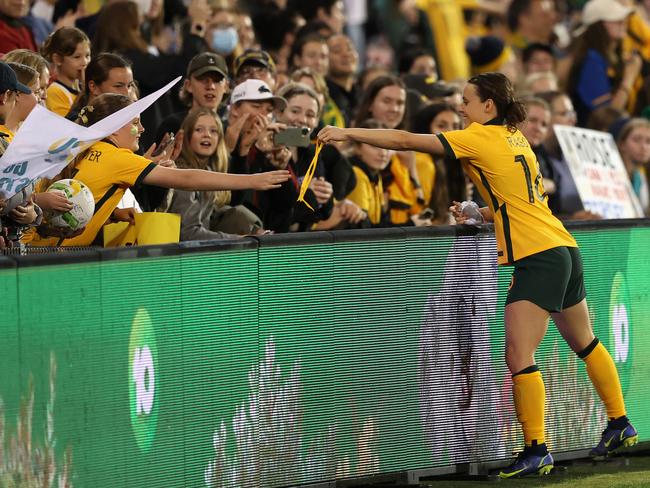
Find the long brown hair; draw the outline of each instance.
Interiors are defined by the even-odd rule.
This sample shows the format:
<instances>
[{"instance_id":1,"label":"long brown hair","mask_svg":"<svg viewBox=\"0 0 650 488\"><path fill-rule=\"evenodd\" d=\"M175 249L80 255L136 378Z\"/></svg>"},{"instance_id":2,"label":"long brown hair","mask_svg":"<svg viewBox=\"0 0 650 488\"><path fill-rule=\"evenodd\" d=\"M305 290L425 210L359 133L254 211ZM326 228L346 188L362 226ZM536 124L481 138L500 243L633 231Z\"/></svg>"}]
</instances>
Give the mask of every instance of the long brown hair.
<instances>
[{"instance_id":1,"label":"long brown hair","mask_svg":"<svg viewBox=\"0 0 650 488\"><path fill-rule=\"evenodd\" d=\"M509 131L514 132L517 130L517 126L526 119L526 110L522 103L515 99L513 86L509 79L503 74L498 72L488 72L476 75L469 79L468 83L474 85L481 102L492 99L497 110L497 117L503 119Z\"/></svg>"},{"instance_id":2,"label":"long brown hair","mask_svg":"<svg viewBox=\"0 0 650 488\"><path fill-rule=\"evenodd\" d=\"M622 43L620 41L615 44L614 49L611 49L613 40L611 40L603 22L599 21L588 26L586 30L574 40L570 50L573 58L572 64L567 83L566 92L571 95L576 89L584 61L590 49L597 51L606 60L616 74L613 85L615 87L619 84L623 71Z\"/></svg>"},{"instance_id":3,"label":"long brown hair","mask_svg":"<svg viewBox=\"0 0 650 488\"><path fill-rule=\"evenodd\" d=\"M148 47L140 32L138 8L136 4L130 1L119 1L114 3L110 3L102 9L97 21L96 33L93 39L93 52L106 52L131 50L138 50L146 53Z\"/></svg>"},{"instance_id":4,"label":"long brown hair","mask_svg":"<svg viewBox=\"0 0 650 488\"><path fill-rule=\"evenodd\" d=\"M104 82L109 78L109 74L112 69L119 68L130 68L131 64L126 58L114 53L102 52L92 58L85 71L84 90L77 98L70 111L74 113L78 113L89 102L90 94L89 84L91 81L98 85Z\"/></svg>"},{"instance_id":5,"label":"long brown hair","mask_svg":"<svg viewBox=\"0 0 650 488\"><path fill-rule=\"evenodd\" d=\"M225 141L223 126L218 116L208 108L199 108L190 111L184 120L181 127L183 131L183 144L180 156L177 158L176 163L179 168L183 168L209 170L224 173L228 172L229 154ZM208 116L215 121L218 131L218 141L215 153L206 159L197 156L190 147L190 143L198 121L201 116ZM215 205L220 206L230 203L231 191L224 191L204 192L209 195L212 195Z\"/></svg>"},{"instance_id":6,"label":"long brown hair","mask_svg":"<svg viewBox=\"0 0 650 488\"><path fill-rule=\"evenodd\" d=\"M76 50L78 45L85 42L90 45L90 41L84 32L77 28L73 27L61 27L49 35L43 44L41 51L44 57L50 61L53 61L53 55L56 54L62 57L73 55Z\"/></svg>"},{"instance_id":7,"label":"long brown hair","mask_svg":"<svg viewBox=\"0 0 650 488\"><path fill-rule=\"evenodd\" d=\"M90 104L82 108L75 123L88 127L131 104L133 100L123 95L107 93L99 96ZM78 163L87 155L91 148L88 148L80 153L51 181L56 181L60 179L73 178L75 169Z\"/></svg>"},{"instance_id":8,"label":"long brown hair","mask_svg":"<svg viewBox=\"0 0 650 488\"><path fill-rule=\"evenodd\" d=\"M392 75L384 75L378 77L372 81L364 92L354 120L354 127L357 127L364 121L373 117L370 111L372 105L381 90L387 87L394 86L398 86L406 92L406 88L402 80L396 76ZM405 129L406 122L408 119L408 114L405 106L405 110L401 123L395 128L400 129Z\"/></svg>"}]
</instances>

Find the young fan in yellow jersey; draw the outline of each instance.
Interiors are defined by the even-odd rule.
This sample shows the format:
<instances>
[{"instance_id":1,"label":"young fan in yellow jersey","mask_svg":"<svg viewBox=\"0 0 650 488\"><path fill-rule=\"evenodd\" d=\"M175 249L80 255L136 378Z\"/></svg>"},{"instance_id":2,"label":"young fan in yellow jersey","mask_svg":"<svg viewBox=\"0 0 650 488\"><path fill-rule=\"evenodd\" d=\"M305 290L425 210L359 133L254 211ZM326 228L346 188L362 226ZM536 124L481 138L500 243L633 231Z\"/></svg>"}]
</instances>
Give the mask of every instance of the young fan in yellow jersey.
<instances>
[{"instance_id":1,"label":"young fan in yellow jersey","mask_svg":"<svg viewBox=\"0 0 650 488\"><path fill-rule=\"evenodd\" d=\"M41 53L56 67L56 80L47 88L46 107L53 112L65 117L81 92L86 67L90 61L90 42L87 36L79 29L72 27L63 27L50 34L44 43Z\"/></svg>"},{"instance_id":2,"label":"young fan in yellow jersey","mask_svg":"<svg viewBox=\"0 0 650 488\"><path fill-rule=\"evenodd\" d=\"M541 374L535 362L534 353L546 333L550 313L558 329L570 347L586 364L587 372L605 406L609 420L600 442L591 452L592 457L602 457L621 447L635 444L638 440L637 432L628 420L616 367L609 353L593 334L585 297L582 263L576 242L549 209L536 159L526 139L516 127L526 119L525 109L514 98L514 90L509 80L502 73L483 73L471 78L464 89L461 113L466 120L466 129L430 136L395 130L344 129L326 127L317 136L322 143L353 141L396 150L411 150L448 155L459 160L489 206L480 210L486 220L494 220L499 264L515 266L505 308L506 363L513 376L513 395L516 412L524 434L525 447L514 463L498 472L502 478L549 472L553 466L553 458L546 448L544 422L545 391ZM465 220L456 204L452 209L460 224Z\"/></svg>"},{"instance_id":3,"label":"young fan in yellow jersey","mask_svg":"<svg viewBox=\"0 0 650 488\"><path fill-rule=\"evenodd\" d=\"M97 142L80 154L60 176L78 179L87 185L93 194L95 202L95 210L92 218L80 235L57 242L43 242L33 241L33 245L87 246L93 243L104 225L114 217L114 212L126 189L140 182L163 187L197 191L237 190L244 189L266 190L277 188L291 176L288 171L283 170L247 175L230 174L196 169L177 169L169 166L172 161L155 163L148 159L134 153L138 148L140 136L144 130L138 117L103 140ZM99 96L93 100L92 105L82 109L78 121L88 127L132 103L131 99L124 95L107 93ZM132 221L132 216L126 215L120 219Z\"/></svg>"}]
</instances>

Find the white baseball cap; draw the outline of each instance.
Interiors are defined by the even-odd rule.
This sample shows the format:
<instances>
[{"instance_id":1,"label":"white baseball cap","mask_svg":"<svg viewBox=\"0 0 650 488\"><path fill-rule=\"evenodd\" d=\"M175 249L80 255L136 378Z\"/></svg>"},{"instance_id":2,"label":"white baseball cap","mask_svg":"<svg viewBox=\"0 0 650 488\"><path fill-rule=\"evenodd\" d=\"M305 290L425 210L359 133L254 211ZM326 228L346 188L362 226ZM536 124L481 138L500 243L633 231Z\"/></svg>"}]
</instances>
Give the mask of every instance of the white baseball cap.
<instances>
[{"instance_id":1,"label":"white baseball cap","mask_svg":"<svg viewBox=\"0 0 650 488\"><path fill-rule=\"evenodd\" d=\"M585 5L582 12L582 24L585 26L589 26L599 21L607 21L614 22L626 19L634 10L633 8L626 7L616 0L590 0Z\"/></svg>"},{"instance_id":2,"label":"white baseball cap","mask_svg":"<svg viewBox=\"0 0 650 488\"><path fill-rule=\"evenodd\" d=\"M263 81L256 79L248 79L235 87L232 92L230 99L230 104L233 105L238 102L245 101L271 101L276 109L281 111L286 108L287 104L286 100L282 97L274 96L268 85Z\"/></svg>"}]
</instances>

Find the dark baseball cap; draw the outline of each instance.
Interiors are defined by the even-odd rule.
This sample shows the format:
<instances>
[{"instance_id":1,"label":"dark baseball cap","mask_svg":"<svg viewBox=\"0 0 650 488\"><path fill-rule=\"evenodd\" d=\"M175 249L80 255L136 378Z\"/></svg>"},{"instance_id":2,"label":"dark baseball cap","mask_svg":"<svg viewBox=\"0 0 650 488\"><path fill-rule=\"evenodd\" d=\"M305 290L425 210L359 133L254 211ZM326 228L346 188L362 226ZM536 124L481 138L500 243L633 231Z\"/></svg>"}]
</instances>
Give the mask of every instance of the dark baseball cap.
<instances>
[{"instance_id":1,"label":"dark baseball cap","mask_svg":"<svg viewBox=\"0 0 650 488\"><path fill-rule=\"evenodd\" d=\"M16 91L27 94L31 94L32 90L18 81L15 73L11 67L4 62L0 62L0 92L5 93L7 90Z\"/></svg>"},{"instance_id":2,"label":"dark baseball cap","mask_svg":"<svg viewBox=\"0 0 650 488\"><path fill-rule=\"evenodd\" d=\"M432 99L441 98L453 95L456 90L454 87L444 82L435 80L434 78L427 75L419 74L408 74L403 76L404 83L408 89L416 91L428 99Z\"/></svg>"},{"instance_id":3,"label":"dark baseball cap","mask_svg":"<svg viewBox=\"0 0 650 488\"><path fill-rule=\"evenodd\" d=\"M217 54L210 52L203 52L193 57L188 65L187 74L187 78L193 77L199 77L210 72L216 72L220 74L225 78L228 78L228 70L227 65L223 57Z\"/></svg>"},{"instance_id":4,"label":"dark baseball cap","mask_svg":"<svg viewBox=\"0 0 650 488\"><path fill-rule=\"evenodd\" d=\"M275 63L269 53L263 50L249 49L235 59L235 67L234 65L235 76L238 76L240 70L244 65L251 64L256 64L265 67L274 72L276 69Z\"/></svg>"}]
</instances>

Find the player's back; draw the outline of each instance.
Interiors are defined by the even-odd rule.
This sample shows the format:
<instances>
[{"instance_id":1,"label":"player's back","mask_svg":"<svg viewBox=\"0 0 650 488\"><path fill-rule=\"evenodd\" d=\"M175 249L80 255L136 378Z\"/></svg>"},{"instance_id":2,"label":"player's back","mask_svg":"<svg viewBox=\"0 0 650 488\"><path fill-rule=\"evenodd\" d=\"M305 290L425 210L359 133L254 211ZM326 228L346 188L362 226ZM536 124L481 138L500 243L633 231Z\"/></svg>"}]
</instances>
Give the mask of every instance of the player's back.
<instances>
[{"instance_id":1,"label":"player's back","mask_svg":"<svg viewBox=\"0 0 650 488\"><path fill-rule=\"evenodd\" d=\"M512 132L503 125L489 123L484 125L473 123L464 130L447 132L442 135L454 156L460 159L466 171L494 214L499 264L509 263L535 253L559 246L576 247L575 241L549 209L537 160L527 140L519 130Z\"/></svg>"}]
</instances>

